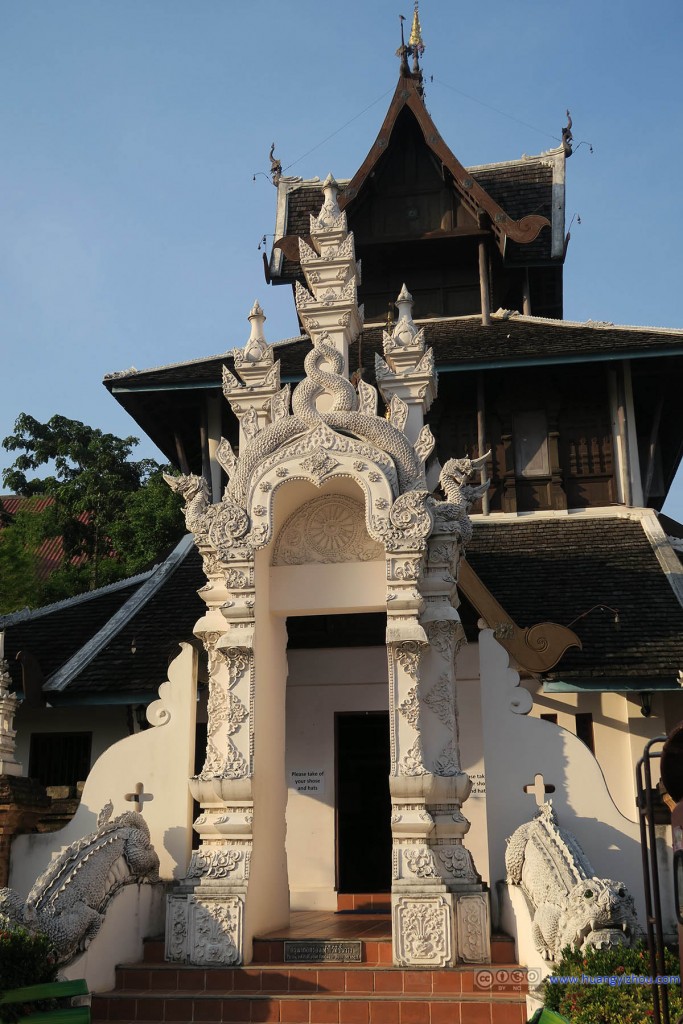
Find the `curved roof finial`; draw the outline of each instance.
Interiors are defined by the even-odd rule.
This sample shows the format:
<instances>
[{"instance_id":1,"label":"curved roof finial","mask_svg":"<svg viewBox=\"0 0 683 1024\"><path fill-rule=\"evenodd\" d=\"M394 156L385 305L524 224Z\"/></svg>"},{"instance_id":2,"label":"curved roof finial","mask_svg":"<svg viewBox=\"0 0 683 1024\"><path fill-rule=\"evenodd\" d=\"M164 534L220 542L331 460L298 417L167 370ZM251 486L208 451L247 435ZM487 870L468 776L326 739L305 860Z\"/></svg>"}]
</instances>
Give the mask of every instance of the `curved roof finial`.
<instances>
[{"instance_id":1,"label":"curved roof finial","mask_svg":"<svg viewBox=\"0 0 683 1024\"><path fill-rule=\"evenodd\" d=\"M409 45L416 60L418 56L422 56L425 48L424 44L419 16L419 0L415 0L411 32L409 39Z\"/></svg>"},{"instance_id":2,"label":"curved roof finial","mask_svg":"<svg viewBox=\"0 0 683 1024\"><path fill-rule=\"evenodd\" d=\"M403 77L411 76L418 80L420 93L422 95L421 87L422 83L422 74L419 63L419 59L422 55L425 49L419 15L419 2L415 0L410 36L406 46L404 34L404 23L406 19L403 15L399 15L401 30L401 45L395 53L401 60L400 72ZM408 56L413 57L412 72L408 66Z\"/></svg>"},{"instance_id":3,"label":"curved roof finial","mask_svg":"<svg viewBox=\"0 0 683 1024\"><path fill-rule=\"evenodd\" d=\"M406 77L410 74L407 59L410 49L405 45L404 30L404 23L406 19L403 15L399 15L401 34L401 46L397 49L396 54L400 59L400 72L402 76Z\"/></svg>"}]
</instances>

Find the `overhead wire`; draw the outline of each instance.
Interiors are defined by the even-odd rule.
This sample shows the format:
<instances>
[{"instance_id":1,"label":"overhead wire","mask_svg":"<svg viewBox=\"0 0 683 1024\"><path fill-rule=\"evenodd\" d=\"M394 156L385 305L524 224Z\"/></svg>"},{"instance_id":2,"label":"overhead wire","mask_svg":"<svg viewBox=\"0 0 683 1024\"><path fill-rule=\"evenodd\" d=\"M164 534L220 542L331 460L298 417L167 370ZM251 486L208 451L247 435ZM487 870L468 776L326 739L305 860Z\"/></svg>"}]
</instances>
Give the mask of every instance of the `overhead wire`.
<instances>
[{"instance_id":1,"label":"overhead wire","mask_svg":"<svg viewBox=\"0 0 683 1024\"><path fill-rule=\"evenodd\" d=\"M283 172L288 170L309 155L318 149L328 141L333 138L387 96L394 89L388 89L382 95L378 97L357 114L355 115L313 147L285 167L283 168Z\"/></svg>"},{"instance_id":2,"label":"overhead wire","mask_svg":"<svg viewBox=\"0 0 683 1024\"><path fill-rule=\"evenodd\" d=\"M446 88L471 101L527 128L558 142L563 141L557 136L552 134L473 96L431 75L430 82ZM393 89L388 89L369 104L314 146L283 168L283 173L289 170L333 138L357 120L387 96Z\"/></svg>"},{"instance_id":3,"label":"overhead wire","mask_svg":"<svg viewBox=\"0 0 683 1024\"><path fill-rule=\"evenodd\" d=\"M561 138L520 119L484 101L480 100L433 76L430 76L430 81L436 84L444 87L473 102L538 133L561 143Z\"/></svg>"}]
</instances>

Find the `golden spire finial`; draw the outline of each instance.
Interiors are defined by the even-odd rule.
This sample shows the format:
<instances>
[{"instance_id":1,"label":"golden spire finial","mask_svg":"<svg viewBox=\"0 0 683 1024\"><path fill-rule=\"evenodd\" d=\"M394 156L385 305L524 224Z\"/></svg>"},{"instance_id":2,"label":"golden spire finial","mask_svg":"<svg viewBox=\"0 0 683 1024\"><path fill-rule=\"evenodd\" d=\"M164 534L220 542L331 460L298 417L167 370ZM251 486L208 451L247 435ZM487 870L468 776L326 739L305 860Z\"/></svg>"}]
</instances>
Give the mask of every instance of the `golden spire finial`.
<instances>
[{"instance_id":1,"label":"golden spire finial","mask_svg":"<svg viewBox=\"0 0 683 1024\"><path fill-rule=\"evenodd\" d=\"M413 18L410 37L409 38L409 46L418 52L420 57L424 51L424 43L422 37L422 33L419 15L419 7L418 0L415 0Z\"/></svg>"}]
</instances>

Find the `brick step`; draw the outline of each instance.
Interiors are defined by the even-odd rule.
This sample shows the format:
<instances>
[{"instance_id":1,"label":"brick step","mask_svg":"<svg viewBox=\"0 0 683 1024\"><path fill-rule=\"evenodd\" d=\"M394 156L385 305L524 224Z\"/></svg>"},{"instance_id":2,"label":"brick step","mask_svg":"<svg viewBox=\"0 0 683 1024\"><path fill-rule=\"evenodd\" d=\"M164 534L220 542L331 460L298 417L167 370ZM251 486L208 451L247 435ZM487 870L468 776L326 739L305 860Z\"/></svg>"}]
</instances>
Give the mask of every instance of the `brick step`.
<instances>
[{"instance_id":1,"label":"brick step","mask_svg":"<svg viewBox=\"0 0 683 1024\"><path fill-rule=\"evenodd\" d=\"M254 964L282 963L284 959L284 940L280 939L272 940L254 939ZM363 963L372 964L392 964L391 939L384 940L363 940ZM515 958L514 939L504 934L494 934L491 940L491 963L499 965L514 963ZM165 952L163 939L149 939L144 942L144 963L164 964Z\"/></svg>"},{"instance_id":2,"label":"brick step","mask_svg":"<svg viewBox=\"0 0 683 1024\"><path fill-rule=\"evenodd\" d=\"M496 965L490 968L457 967L434 970L427 968L406 968L376 965L306 965L276 964L230 968L204 968L166 964L152 965L143 963L135 965L125 965L117 969L116 994L137 993L232 993L286 995L297 993L309 995L355 995L404 996L482 995L527 992L526 971L514 964Z\"/></svg>"},{"instance_id":3,"label":"brick step","mask_svg":"<svg viewBox=\"0 0 683 1024\"><path fill-rule=\"evenodd\" d=\"M189 1024L196 1022L225 1022L231 1024L355 1024L523 1024L527 1019L525 998L521 994L440 996L404 995L398 1000L391 995L374 997L345 995L326 996L276 995L231 996L227 995L130 992L94 996L92 1002L92 1024L116 1021L120 1024L142 1022Z\"/></svg>"},{"instance_id":4,"label":"brick step","mask_svg":"<svg viewBox=\"0 0 683 1024\"><path fill-rule=\"evenodd\" d=\"M370 912L391 913L391 893L337 893L337 910L343 912L349 912L353 911L366 913Z\"/></svg>"},{"instance_id":5,"label":"brick step","mask_svg":"<svg viewBox=\"0 0 683 1024\"><path fill-rule=\"evenodd\" d=\"M350 940L348 941L361 941L361 963L366 964L392 964L392 947L391 938L384 939ZM255 939L253 945L253 965L279 964L284 962L284 939ZM295 941L316 941L305 939L298 939ZM338 941L346 941L344 938Z\"/></svg>"}]
</instances>

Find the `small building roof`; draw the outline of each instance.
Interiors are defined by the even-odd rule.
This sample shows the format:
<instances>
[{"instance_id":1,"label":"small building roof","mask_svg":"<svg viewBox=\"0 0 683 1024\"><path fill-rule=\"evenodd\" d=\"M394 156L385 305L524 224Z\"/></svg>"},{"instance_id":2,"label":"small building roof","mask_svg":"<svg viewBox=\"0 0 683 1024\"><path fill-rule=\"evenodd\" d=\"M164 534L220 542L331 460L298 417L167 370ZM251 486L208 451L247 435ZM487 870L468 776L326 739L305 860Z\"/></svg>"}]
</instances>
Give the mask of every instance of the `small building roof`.
<instances>
[{"instance_id":1,"label":"small building roof","mask_svg":"<svg viewBox=\"0 0 683 1024\"><path fill-rule=\"evenodd\" d=\"M569 649L546 679L583 682L594 688L624 688L624 684L680 686L683 663L683 570L651 510L638 513L626 510L621 514L534 514L517 517L475 517L474 535L467 553L468 562L518 625L527 626L550 619L572 628L582 642L583 650Z\"/></svg>"},{"instance_id":2,"label":"small building roof","mask_svg":"<svg viewBox=\"0 0 683 1024\"><path fill-rule=\"evenodd\" d=\"M5 651L15 689L24 689L28 673L33 686L40 685L50 704L80 703L98 700L104 703L137 702L153 696L166 674L169 661L181 641L193 641L193 628L204 606L195 591L203 582L200 560L191 535L186 535L164 562L147 572L101 589L33 611L24 611L0 618L0 629L6 630Z\"/></svg>"}]
</instances>

